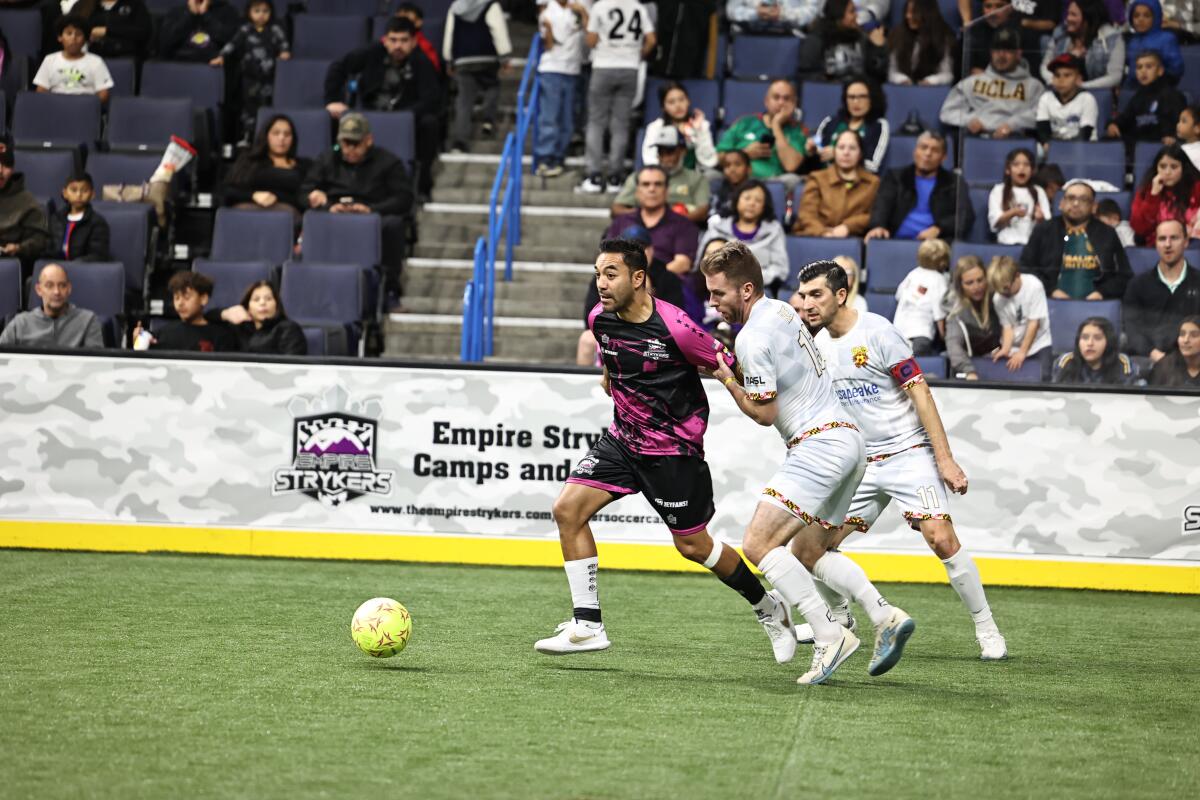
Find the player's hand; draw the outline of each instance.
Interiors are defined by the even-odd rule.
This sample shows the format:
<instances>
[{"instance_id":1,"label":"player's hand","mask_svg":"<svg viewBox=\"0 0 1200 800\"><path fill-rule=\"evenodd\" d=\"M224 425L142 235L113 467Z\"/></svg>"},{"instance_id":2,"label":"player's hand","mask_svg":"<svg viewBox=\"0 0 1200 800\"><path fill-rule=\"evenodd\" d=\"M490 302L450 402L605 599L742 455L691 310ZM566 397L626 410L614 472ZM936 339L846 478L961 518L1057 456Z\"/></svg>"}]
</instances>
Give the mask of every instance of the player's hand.
<instances>
[{"instance_id":1,"label":"player's hand","mask_svg":"<svg viewBox=\"0 0 1200 800\"><path fill-rule=\"evenodd\" d=\"M731 368L722 360L718 360L718 366L709 373L715 378L723 383L732 378L736 381L736 376Z\"/></svg>"},{"instance_id":2,"label":"player's hand","mask_svg":"<svg viewBox=\"0 0 1200 800\"><path fill-rule=\"evenodd\" d=\"M1022 353L1018 350L1010 356L1007 363L1007 367L1010 372L1018 371L1022 366L1026 359L1026 355Z\"/></svg>"},{"instance_id":3,"label":"player's hand","mask_svg":"<svg viewBox=\"0 0 1200 800\"><path fill-rule=\"evenodd\" d=\"M951 492L964 495L967 493L968 485L968 480L965 474L959 465L953 459L949 459L944 462L938 462L937 467L939 475Z\"/></svg>"}]
</instances>

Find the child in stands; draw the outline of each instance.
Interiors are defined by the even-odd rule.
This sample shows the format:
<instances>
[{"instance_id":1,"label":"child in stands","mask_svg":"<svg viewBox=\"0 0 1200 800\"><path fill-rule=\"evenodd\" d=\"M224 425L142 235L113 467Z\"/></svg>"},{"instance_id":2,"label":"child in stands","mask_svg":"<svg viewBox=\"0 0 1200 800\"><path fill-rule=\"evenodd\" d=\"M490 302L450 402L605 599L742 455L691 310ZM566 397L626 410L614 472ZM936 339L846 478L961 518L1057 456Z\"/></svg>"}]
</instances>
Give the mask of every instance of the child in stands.
<instances>
[{"instance_id":1,"label":"child in stands","mask_svg":"<svg viewBox=\"0 0 1200 800\"><path fill-rule=\"evenodd\" d=\"M68 178L62 190L63 204L49 220L50 234L50 245L45 257L75 261L107 261L110 257L110 233L107 221L93 209L91 204L94 194L93 180L87 173L79 173Z\"/></svg>"},{"instance_id":2,"label":"child in stands","mask_svg":"<svg viewBox=\"0 0 1200 800\"><path fill-rule=\"evenodd\" d=\"M248 146L254 134L256 116L259 108L272 105L276 60L290 60L290 46L284 29L275 22L271 0L253 0L246 7L246 23L242 25L234 36L209 63L214 66L222 66L227 58L236 58L237 68L231 74L237 75L240 82L239 141L244 146Z\"/></svg>"}]
</instances>

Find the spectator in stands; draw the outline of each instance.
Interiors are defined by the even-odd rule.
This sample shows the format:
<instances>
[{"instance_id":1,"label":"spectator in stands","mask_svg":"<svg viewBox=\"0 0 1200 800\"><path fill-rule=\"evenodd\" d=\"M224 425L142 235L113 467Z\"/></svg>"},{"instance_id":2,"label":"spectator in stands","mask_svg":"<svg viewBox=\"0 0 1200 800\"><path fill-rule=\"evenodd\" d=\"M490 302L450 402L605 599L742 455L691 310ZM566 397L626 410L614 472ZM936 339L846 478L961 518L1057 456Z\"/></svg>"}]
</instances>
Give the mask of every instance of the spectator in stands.
<instances>
[{"instance_id":1,"label":"spectator in stands","mask_svg":"<svg viewBox=\"0 0 1200 800\"><path fill-rule=\"evenodd\" d=\"M95 6L87 21L91 27L88 44L88 51L105 59L124 58L144 60L148 54L153 28L153 20L143 0L100 0Z\"/></svg>"},{"instance_id":2,"label":"spectator in stands","mask_svg":"<svg viewBox=\"0 0 1200 800\"><path fill-rule=\"evenodd\" d=\"M494 137L499 95L499 75L502 70L507 71L512 48L504 12L498 0L454 0L447 13L442 55L456 84L456 99L451 151L465 152L472 133L473 111L477 95L482 97L483 120L481 131L485 138Z\"/></svg>"},{"instance_id":3,"label":"spectator in stands","mask_svg":"<svg viewBox=\"0 0 1200 800\"><path fill-rule=\"evenodd\" d=\"M289 210L299 222L303 210L309 203L300 189L311 167L310 160L297 157L298 139L292 119L284 114L274 114L259 130L251 147L241 153L226 175L222 188L224 204L241 209Z\"/></svg>"},{"instance_id":4,"label":"spectator in stands","mask_svg":"<svg viewBox=\"0 0 1200 800\"><path fill-rule=\"evenodd\" d=\"M1162 30L1162 8L1157 0L1133 0L1128 7L1129 26L1132 32L1126 46L1126 57L1129 75L1127 85L1133 86L1137 60L1142 53L1153 52L1158 53L1168 81L1174 86L1183 75L1184 65L1176 34L1169 30Z\"/></svg>"},{"instance_id":5,"label":"spectator in stands","mask_svg":"<svg viewBox=\"0 0 1200 800\"><path fill-rule=\"evenodd\" d=\"M670 82L659 88L659 98L662 115L648 124L644 132L642 158L644 164L658 164L658 149L654 144L660 131L666 127L674 127L683 138L686 148L684 164L688 169L715 169L718 165L718 156L713 140L710 125L701 109L692 107L686 89L677 82Z\"/></svg>"},{"instance_id":6,"label":"spectator in stands","mask_svg":"<svg viewBox=\"0 0 1200 800\"><path fill-rule=\"evenodd\" d=\"M1158 223L1155 243L1159 258L1156 268L1136 276L1129 284L1123 303L1123 325L1128 352L1135 355L1146 355L1156 362L1171 350L1180 322L1187 317L1200 314L1200 273L1185 260L1188 238L1180 221L1171 219Z\"/></svg>"},{"instance_id":7,"label":"spectator in stands","mask_svg":"<svg viewBox=\"0 0 1200 800\"><path fill-rule=\"evenodd\" d=\"M1097 202L1095 214L1096 218L1113 228L1122 246L1127 248L1135 246L1135 236L1133 230L1128 221L1123 220L1120 207L1116 201L1110 198L1105 198Z\"/></svg>"},{"instance_id":8,"label":"spectator in stands","mask_svg":"<svg viewBox=\"0 0 1200 800\"><path fill-rule=\"evenodd\" d=\"M238 12L228 0L185 0L184 4L168 12L159 31L157 51L158 57L169 60L196 62L208 62L215 58L236 33L240 23Z\"/></svg>"},{"instance_id":9,"label":"spectator in stands","mask_svg":"<svg viewBox=\"0 0 1200 800\"><path fill-rule=\"evenodd\" d=\"M739 187L748 180L751 172L751 160L744 150L731 150L720 154L723 179L719 183L713 199L712 214L719 217L727 217L733 214L732 198Z\"/></svg>"},{"instance_id":10,"label":"spectator in stands","mask_svg":"<svg viewBox=\"0 0 1200 800\"><path fill-rule=\"evenodd\" d=\"M1104 385L1133 385L1139 382L1139 371L1137 365L1127 356L1118 350L1119 340L1111 322L1104 317L1090 317L1082 322L1078 328L1073 351L1062 355L1055 361L1052 372L1053 383Z\"/></svg>"},{"instance_id":11,"label":"spectator in stands","mask_svg":"<svg viewBox=\"0 0 1200 800\"><path fill-rule=\"evenodd\" d=\"M1200 40L1200 5L1193 0L1162 0L1161 4L1163 19L1162 26L1163 30L1174 32L1178 41L1185 44L1193 44Z\"/></svg>"},{"instance_id":12,"label":"spectator in stands","mask_svg":"<svg viewBox=\"0 0 1200 800\"><path fill-rule=\"evenodd\" d=\"M1144 51L1138 56L1136 64L1136 79L1139 86L1125 107L1107 127L1106 134L1113 138L1122 138L1129 147L1136 141L1155 141L1167 144L1173 142L1179 115L1186 106L1186 98L1170 82L1164 74L1161 56L1154 51Z\"/></svg>"},{"instance_id":13,"label":"spectator in stands","mask_svg":"<svg viewBox=\"0 0 1200 800\"><path fill-rule=\"evenodd\" d=\"M239 134L243 143L248 146L254 131L258 108L273 105L273 89L276 61L291 59L289 42L283 27L275 21L272 0L251 0L246 7L246 20L233 37L209 63L214 66L222 66L227 59L233 59L237 66L228 73L236 77L240 87L240 129Z\"/></svg>"},{"instance_id":14,"label":"spectator in stands","mask_svg":"<svg viewBox=\"0 0 1200 800\"><path fill-rule=\"evenodd\" d=\"M382 261L386 268L387 286L393 292L398 291L399 272L403 258L406 229L406 218L411 212L413 200L410 177L402 161L393 154L375 145L368 120L360 113L347 113L340 118L337 138L338 148L323 154L315 160L301 186L301 193L306 199L309 208L338 213L365 214L374 213L380 215L382 224Z\"/></svg>"},{"instance_id":15,"label":"spectator in stands","mask_svg":"<svg viewBox=\"0 0 1200 800\"><path fill-rule=\"evenodd\" d=\"M789 274L789 263L786 250L785 233L777 217L770 194L762 181L750 180L739 188L733 199L734 215L729 217L716 217L710 220L701 244L702 251L710 239L721 238L730 241L739 241L747 245L756 257L762 268L764 284L774 296Z\"/></svg>"},{"instance_id":16,"label":"spectator in stands","mask_svg":"<svg viewBox=\"0 0 1200 800\"><path fill-rule=\"evenodd\" d=\"M1072 54L1061 54L1050 63L1048 70L1051 74L1051 91L1043 92L1038 101L1036 112L1037 140L1048 154L1052 140L1079 141L1095 141L1098 125L1098 105L1093 95L1081 89L1083 61Z\"/></svg>"},{"instance_id":17,"label":"spectator in stands","mask_svg":"<svg viewBox=\"0 0 1200 800\"><path fill-rule=\"evenodd\" d=\"M842 105L837 114L825 117L820 123L813 137L808 140L806 150L809 155L815 155L824 166L828 166L834 162L834 144L839 134L846 129L855 132L861 139L862 164L869 172L877 174L882 167L889 142L890 129L886 117L886 99L879 84L869 78L860 76L850 78L842 86Z\"/></svg>"},{"instance_id":18,"label":"spectator in stands","mask_svg":"<svg viewBox=\"0 0 1200 800\"><path fill-rule=\"evenodd\" d=\"M96 212L91 204L94 194L92 177L84 172L69 177L62 190L62 197L65 203L49 220L49 246L44 257L72 261L107 261L110 257L110 233L108 224L104 217Z\"/></svg>"},{"instance_id":19,"label":"spectator in stands","mask_svg":"<svg viewBox=\"0 0 1200 800\"><path fill-rule=\"evenodd\" d=\"M1051 218L1049 202L1044 191L1032 183L1035 156L1028 148L1016 148L1006 155L1004 181L993 186L988 198L988 216L989 228L1000 244L1010 245L1025 244L1029 239L1035 224Z\"/></svg>"},{"instance_id":20,"label":"spectator in stands","mask_svg":"<svg viewBox=\"0 0 1200 800\"><path fill-rule=\"evenodd\" d=\"M1039 50L1038 36L1032 32L1028 32L1023 28L1024 16L1016 12L1011 5L1011 0L983 0L981 10L984 22L963 30L963 36L969 36L966 62L963 66L964 73L972 75L984 72L990 63L992 42L997 33L1002 30L1009 30L1018 37L1023 55L1028 63L1038 63L1029 56ZM960 0L960 13L964 2L971 0ZM961 44L955 52L963 52ZM964 15L964 24L971 18Z\"/></svg>"},{"instance_id":21,"label":"spectator in stands","mask_svg":"<svg viewBox=\"0 0 1200 800\"><path fill-rule=\"evenodd\" d=\"M301 328L298 324L288 319L274 284L265 280L259 280L247 288L238 304L220 312L218 322L224 321L233 327L241 351L254 353L284 355L308 355L307 341Z\"/></svg>"},{"instance_id":22,"label":"spectator in stands","mask_svg":"<svg viewBox=\"0 0 1200 800\"><path fill-rule=\"evenodd\" d=\"M888 70L888 55L884 30L878 25L866 34L860 25L854 0L825 0L821 16L813 25L809 34L803 40L799 60L799 78L804 81L841 81L855 75L866 75L881 83L886 79Z\"/></svg>"},{"instance_id":23,"label":"spectator in stands","mask_svg":"<svg viewBox=\"0 0 1200 800\"><path fill-rule=\"evenodd\" d=\"M820 0L775 0L771 3L760 0L726 0L726 16L729 21L748 32L755 33L784 33L800 35L817 16L821 9Z\"/></svg>"},{"instance_id":24,"label":"spectator in stands","mask_svg":"<svg viewBox=\"0 0 1200 800\"><path fill-rule=\"evenodd\" d=\"M667 203L673 211L685 216L694 223L704 223L709 213L710 190L708 180L696 170L687 168L684 164L687 146L677 128L669 126L659 129L656 139L653 143L658 155L657 162L668 175ZM632 175L625 181L610 210L614 216L626 214L634 209L637 201L637 175Z\"/></svg>"},{"instance_id":25,"label":"spectator in stands","mask_svg":"<svg viewBox=\"0 0 1200 800\"><path fill-rule=\"evenodd\" d=\"M1178 144L1161 148L1144 176L1132 202L1130 222L1137 239L1148 244L1153 240L1155 229L1160 221L1173 218L1182 220L1192 238L1200 231L1200 220L1197 215L1200 205L1200 173Z\"/></svg>"},{"instance_id":26,"label":"spectator in stands","mask_svg":"<svg viewBox=\"0 0 1200 800\"><path fill-rule=\"evenodd\" d=\"M980 258L974 255L965 255L958 259L952 277L951 307L945 322L945 342L952 376L969 380L978 380L972 357L990 355L999 347L1001 340L1001 326L992 306L992 296L989 290L986 271Z\"/></svg>"},{"instance_id":27,"label":"spectator in stands","mask_svg":"<svg viewBox=\"0 0 1200 800\"><path fill-rule=\"evenodd\" d=\"M891 170L883 177L873 205L869 228L865 238L934 239L941 238L952 240L969 231L975 221L965 181L942 166L947 151L946 138L939 133L925 130L918 138L915 145L912 165Z\"/></svg>"},{"instance_id":28,"label":"spectator in stands","mask_svg":"<svg viewBox=\"0 0 1200 800\"><path fill-rule=\"evenodd\" d=\"M861 141L857 133L848 129L840 132L834 139L834 159L830 166L808 175L793 231L799 235L835 238L859 237L866 233L871 216L872 205L879 189L879 178L864 168Z\"/></svg>"},{"instance_id":29,"label":"spectator in stands","mask_svg":"<svg viewBox=\"0 0 1200 800\"><path fill-rule=\"evenodd\" d=\"M1035 172L1033 183L1043 189L1051 206L1055 206L1058 194L1066 180L1061 168L1055 163L1043 163Z\"/></svg>"},{"instance_id":30,"label":"spectator in stands","mask_svg":"<svg viewBox=\"0 0 1200 800\"><path fill-rule=\"evenodd\" d=\"M1055 27L1041 63L1041 77L1048 84L1052 83L1053 73L1052 63L1064 56L1078 58L1082 65L1081 76L1083 89L1103 89L1117 87L1122 81L1125 63L1125 44L1120 30L1112 24L1104 4L1098 0L1072 0L1068 3L1062 23Z\"/></svg>"},{"instance_id":31,"label":"spectator in stands","mask_svg":"<svg viewBox=\"0 0 1200 800\"><path fill-rule=\"evenodd\" d=\"M32 267L32 261L46 250L49 242L47 218L41 205L25 187L23 174L15 171L14 150L8 149L0 153L0 256L21 259L27 277Z\"/></svg>"},{"instance_id":32,"label":"spectator in stands","mask_svg":"<svg viewBox=\"0 0 1200 800\"><path fill-rule=\"evenodd\" d=\"M59 18L56 24L57 39L62 48L60 52L48 54L42 62L33 80L38 92L78 95L96 95L102 103L107 103L114 82L102 57L84 51L90 26L83 18L69 14Z\"/></svg>"},{"instance_id":33,"label":"spectator in stands","mask_svg":"<svg viewBox=\"0 0 1200 800\"><path fill-rule=\"evenodd\" d=\"M1095 192L1086 181L1074 180L1066 184L1060 208L1061 215L1036 224L1020 256L1020 264L1025 271L1034 273L1055 299L1084 299L1091 300L1122 298L1132 274L1126 254L1114 229L1094 217Z\"/></svg>"},{"instance_id":34,"label":"spectator in stands","mask_svg":"<svg viewBox=\"0 0 1200 800\"><path fill-rule=\"evenodd\" d=\"M340 119L351 107L345 102L348 82L357 75L356 97L362 108L379 111L410 111L414 114L416 155L419 168L418 192L427 198L432 189L432 167L439 147L440 115L443 98L441 78L431 63L417 50L414 25L406 18L394 17L388 20L385 34L380 41L351 52L330 66L325 83L326 109L334 119Z\"/></svg>"},{"instance_id":35,"label":"spectator in stands","mask_svg":"<svg viewBox=\"0 0 1200 800\"><path fill-rule=\"evenodd\" d=\"M16 315L0 334L0 347L63 348L100 348L104 347L101 327L94 312L70 304L71 285L65 268L58 264L47 264L42 268L35 286L36 295L41 299L41 306Z\"/></svg>"},{"instance_id":36,"label":"spectator in stands","mask_svg":"<svg viewBox=\"0 0 1200 800\"><path fill-rule=\"evenodd\" d=\"M953 32L943 17L936 0L906 0L903 23L893 27L888 36L887 42L889 54L887 82L892 84L907 85L942 86L951 84L954 80L955 42Z\"/></svg>"},{"instance_id":37,"label":"spectator in stands","mask_svg":"<svg viewBox=\"0 0 1200 800\"><path fill-rule=\"evenodd\" d=\"M764 112L760 114L746 115L738 119L721 136L717 148L721 153L741 149L751 159L751 177L761 180L780 179L792 189L800 181L794 174L802 166L807 149L807 139L797 107L797 92L790 81L780 79L769 83L764 101Z\"/></svg>"},{"instance_id":38,"label":"spectator in stands","mask_svg":"<svg viewBox=\"0 0 1200 800\"><path fill-rule=\"evenodd\" d=\"M685 217L671 210L666 203L668 175L660 165L642 167L637 173L636 210L616 217L612 220L604 238L615 238L632 225L640 225L649 231L656 256L665 262L668 270L678 275L685 275L692 271L699 233L695 225Z\"/></svg>"},{"instance_id":39,"label":"spectator in stands","mask_svg":"<svg viewBox=\"0 0 1200 800\"><path fill-rule=\"evenodd\" d=\"M1200 170L1200 105L1194 104L1188 106L1181 110L1176 125L1176 144L1179 144L1195 166ZM1200 8L1200 3L1196 3L1197 7Z\"/></svg>"},{"instance_id":40,"label":"spectator in stands","mask_svg":"<svg viewBox=\"0 0 1200 800\"><path fill-rule=\"evenodd\" d=\"M401 2L396 6L395 16L407 19L412 23L416 31L415 37L417 46L420 50L439 73L443 73L443 66L437 47L425 36L423 29L424 13L420 6L412 2Z\"/></svg>"},{"instance_id":41,"label":"spectator in stands","mask_svg":"<svg viewBox=\"0 0 1200 800\"><path fill-rule=\"evenodd\" d=\"M1007 138L1035 128L1037 103L1045 87L1031 74L1021 59L1020 40L1016 32L1001 30L992 37L991 60L988 69L981 74L967 77L954 86L942 106L940 118L944 125L964 128L972 135L988 134L993 138Z\"/></svg>"},{"instance_id":42,"label":"spectator in stands","mask_svg":"<svg viewBox=\"0 0 1200 800\"><path fill-rule=\"evenodd\" d=\"M946 311L942 301L948 290L947 272L950 259L950 246L939 238L922 242L917 251L917 265L902 281L896 291L897 305L893 319L894 325L911 343L915 356L930 355L934 353L933 342L944 337Z\"/></svg>"},{"instance_id":43,"label":"spectator in stands","mask_svg":"<svg viewBox=\"0 0 1200 800\"><path fill-rule=\"evenodd\" d=\"M549 0L539 16L539 27L545 48L538 65L538 76L540 97L533 152L538 176L557 177L564 172L564 163L575 126L575 95L584 57L583 42L588 10L581 3L564 0Z\"/></svg>"},{"instance_id":44,"label":"spectator in stands","mask_svg":"<svg viewBox=\"0 0 1200 800\"><path fill-rule=\"evenodd\" d=\"M1009 371L1018 371L1027 359L1033 358L1040 363L1043 381L1049 378L1052 356L1048 306L1044 287L1035 275L1019 273L1017 262L1009 256L994 256L987 270L989 288L994 292L993 305L1001 326L1001 343L991 356L994 363L1006 358Z\"/></svg>"},{"instance_id":45,"label":"spectator in stands","mask_svg":"<svg viewBox=\"0 0 1200 800\"><path fill-rule=\"evenodd\" d=\"M167 287L180 320L167 323L155 338L151 339L151 349L199 352L233 352L239 349L238 338L229 325L219 320L210 322L203 312L210 299L214 285L212 279L203 274L188 270L181 270L172 275ZM134 341L140 336L142 327L139 322L134 329Z\"/></svg>"},{"instance_id":46,"label":"spectator in stands","mask_svg":"<svg viewBox=\"0 0 1200 800\"><path fill-rule=\"evenodd\" d=\"M1155 363L1150 375L1149 385L1157 386L1200 389L1200 316L1189 316L1180 323L1178 330L1176 349Z\"/></svg>"}]
</instances>

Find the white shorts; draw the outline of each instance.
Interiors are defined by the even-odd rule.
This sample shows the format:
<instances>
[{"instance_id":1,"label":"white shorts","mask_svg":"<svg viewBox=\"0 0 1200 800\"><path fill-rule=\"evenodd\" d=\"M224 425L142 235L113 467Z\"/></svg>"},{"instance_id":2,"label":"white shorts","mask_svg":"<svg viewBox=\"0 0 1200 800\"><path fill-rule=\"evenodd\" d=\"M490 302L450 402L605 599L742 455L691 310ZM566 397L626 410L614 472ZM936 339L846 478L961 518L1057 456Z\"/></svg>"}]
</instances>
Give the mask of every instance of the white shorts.
<instances>
[{"instance_id":1,"label":"white shorts","mask_svg":"<svg viewBox=\"0 0 1200 800\"><path fill-rule=\"evenodd\" d=\"M815 522L828 529L839 527L845 517L865 469L865 446L858 430L843 423L835 427L819 429L789 449L784 463L766 485L761 500L779 507L809 524Z\"/></svg>"},{"instance_id":2,"label":"white shorts","mask_svg":"<svg viewBox=\"0 0 1200 800\"><path fill-rule=\"evenodd\" d=\"M918 530L920 522L932 519L950 521L947 490L938 473L932 449L925 444L885 456L873 456L867 463L865 473L851 504L845 521L864 533L871 527L891 501L895 500L904 517L912 528Z\"/></svg>"}]
</instances>

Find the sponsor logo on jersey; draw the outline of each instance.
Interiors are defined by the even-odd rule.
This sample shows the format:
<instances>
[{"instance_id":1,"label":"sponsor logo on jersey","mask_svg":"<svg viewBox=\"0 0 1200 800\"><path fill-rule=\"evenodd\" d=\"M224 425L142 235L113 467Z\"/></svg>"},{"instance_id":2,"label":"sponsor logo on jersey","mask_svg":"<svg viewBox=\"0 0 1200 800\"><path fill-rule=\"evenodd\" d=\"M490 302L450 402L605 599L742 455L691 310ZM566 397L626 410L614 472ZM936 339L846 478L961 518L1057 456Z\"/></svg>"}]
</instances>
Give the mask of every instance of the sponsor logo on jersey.
<instances>
[{"instance_id":1,"label":"sponsor logo on jersey","mask_svg":"<svg viewBox=\"0 0 1200 800\"><path fill-rule=\"evenodd\" d=\"M744 386L747 387L765 385L765 378L758 376L746 375L748 376L744 376Z\"/></svg>"},{"instance_id":2,"label":"sponsor logo on jersey","mask_svg":"<svg viewBox=\"0 0 1200 800\"><path fill-rule=\"evenodd\" d=\"M870 383L863 383L865 384L852 385L845 388L836 388L835 393L840 401L851 403L860 402L868 402L877 399L881 389L877 385Z\"/></svg>"},{"instance_id":3,"label":"sponsor logo on jersey","mask_svg":"<svg viewBox=\"0 0 1200 800\"><path fill-rule=\"evenodd\" d=\"M654 338L645 341L646 349L643 353L643 357L654 361L668 359L670 356L665 344L659 340Z\"/></svg>"},{"instance_id":4,"label":"sponsor logo on jersey","mask_svg":"<svg viewBox=\"0 0 1200 800\"><path fill-rule=\"evenodd\" d=\"M678 501L667 501L660 498L654 498L654 502L659 505L666 508L682 508L688 506L688 500Z\"/></svg>"},{"instance_id":5,"label":"sponsor logo on jersey","mask_svg":"<svg viewBox=\"0 0 1200 800\"><path fill-rule=\"evenodd\" d=\"M854 366L858 368L866 367L868 360L868 351L866 346L857 346L852 348L852 355Z\"/></svg>"}]
</instances>

